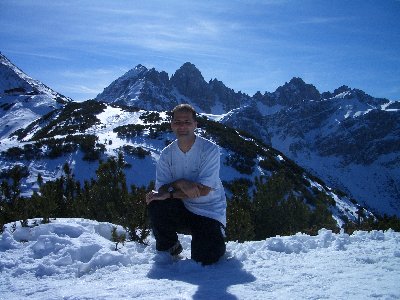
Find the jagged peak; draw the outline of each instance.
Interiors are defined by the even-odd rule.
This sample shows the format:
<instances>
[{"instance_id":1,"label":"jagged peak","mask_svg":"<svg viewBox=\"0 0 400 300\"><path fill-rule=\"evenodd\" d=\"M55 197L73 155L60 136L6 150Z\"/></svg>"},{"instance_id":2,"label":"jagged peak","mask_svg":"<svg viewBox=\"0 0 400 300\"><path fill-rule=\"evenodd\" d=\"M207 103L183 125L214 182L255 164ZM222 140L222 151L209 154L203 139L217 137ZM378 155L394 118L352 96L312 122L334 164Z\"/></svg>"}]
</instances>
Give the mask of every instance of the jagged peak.
<instances>
[{"instance_id":1,"label":"jagged peak","mask_svg":"<svg viewBox=\"0 0 400 300\"><path fill-rule=\"evenodd\" d=\"M171 79L177 79L184 76L184 77L197 78L202 79L204 82L204 78L201 73L199 69L193 64L189 62L186 62L178 69L172 77Z\"/></svg>"},{"instance_id":2,"label":"jagged peak","mask_svg":"<svg viewBox=\"0 0 400 300\"><path fill-rule=\"evenodd\" d=\"M320 100L321 96L320 92L317 89L314 85L305 83L303 79L299 77L294 77L288 82L287 82L282 86L278 87L271 97L277 99L278 104L291 105L306 100Z\"/></svg>"},{"instance_id":3,"label":"jagged peak","mask_svg":"<svg viewBox=\"0 0 400 300\"><path fill-rule=\"evenodd\" d=\"M135 79L144 75L148 70L146 67L140 64L137 65L137 66L132 69L131 69L124 74L124 75L119 78L122 79L124 79L123 80L132 78Z\"/></svg>"},{"instance_id":4,"label":"jagged peak","mask_svg":"<svg viewBox=\"0 0 400 300\"><path fill-rule=\"evenodd\" d=\"M298 77L293 77L289 82L290 84L299 85L306 85L306 84L302 78Z\"/></svg>"},{"instance_id":5,"label":"jagged peak","mask_svg":"<svg viewBox=\"0 0 400 300\"><path fill-rule=\"evenodd\" d=\"M181 69L191 69L196 70L200 72L197 67L193 64L189 62L185 62L180 68Z\"/></svg>"},{"instance_id":6,"label":"jagged peak","mask_svg":"<svg viewBox=\"0 0 400 300\"><path fill-rule=\"evenodd\" d=\"M334 96L336 96L343 93L349 92L351 91L351 87L350 89L347 85L343 85L338 88L334 90L333 95Z\"/></svg>"},{"instance_id":7,"label":"jagged peak","mask_svg":"<svg viewBox=\"0 0 400 300\"><path fill-rule=\"evenodd\" d=\"M316 89L312 84L307 84L302 78L298 77L293 77L289 82L285 82L285 84L279 88L281 88L294 90L298 89L302 89L308 87L312 87Z\"/></svg>"},{"instance_id":8,"label":"jagged peak","mask_svg":"<svg viewBox=\"0 0 400 300\"><path fill-rule=\"evenodd\" d=\"M351 88L345 85L343 85L336 89L335 89L333 93L329 93L329 92L323 94L324 98L338 98L349 99L349 100L353 99L357 99L363 103L367 103L371 105L381 105L385 103L389 103L389 100L384 98L377 98L373 97L362 90L354 88ZM325 97L328 96L330 97Z\"/></svg>"}]
</instances>

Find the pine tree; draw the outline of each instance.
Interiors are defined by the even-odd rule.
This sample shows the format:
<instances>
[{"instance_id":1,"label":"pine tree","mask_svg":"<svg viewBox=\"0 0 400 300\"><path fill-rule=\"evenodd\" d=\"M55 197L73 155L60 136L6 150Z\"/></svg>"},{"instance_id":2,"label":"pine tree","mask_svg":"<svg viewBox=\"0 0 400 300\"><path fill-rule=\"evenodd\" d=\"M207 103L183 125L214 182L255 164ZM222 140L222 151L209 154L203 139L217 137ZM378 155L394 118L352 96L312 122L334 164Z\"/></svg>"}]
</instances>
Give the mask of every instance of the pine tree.
<instances>
[{"instance_id":1,"label":"pine tree","mask_svg":"<svg viewBox=\"0 0 400 300\"><path fill-rule=\"evenodd\" d=\"M93 181L91 192L93 193L93 200L95 204L93 212L96 220L101 221L107 221L115 223L119 223L124 212L124 203L128 196L128 192L126 184L126 178L123 171L125 164L122 153L120 153L117 159L114 157L109 158L106 162L101 162L96 172L97 177L97 181Z\"/></svg>"},{"instance_id":2,"label":"pine tree","mask_svg":"<svg viewBox=\"0 0 400 300\"><path fill-rule=\"evenodd\" d=\"M30 216L31 211L30 202L26 199L20 195L21 191L21 182L23 178L28 176L28 171L26 167L17 165L10 170L9 176L12 181L9 191L7 192L10 198L11 207L10 207L13 220L20 220L20 222L23 227L28 226L28 219Z\"/></svg>"},{"instance_id":3,"label":"pine tree","mask_svg":"<svg viewBox=\"0 0 400 300\"><path fill-rule=\"evenodd\" d=\"M310 215L310 211L306 204L298 199L291 193L286 201L282 204L282 211L284 212L283 217L283 223L282 234L287 235L292 235L298 232L303 232L307 230L309 225Z\"/></svg>"},{"instance_id":4,"label":"pine tree","mask_svg":"<svg viewBox=\"0 0 400 300\"><path fill-rule=\"evenodd\" d=\"M40 194L34 193L31 200L34 200L31 202L35 203L37 212L42 218L42 223L49 223L51 218L57 217L58 204L62 202L63 194L62 189L61 191L59 182L55 181L48 181L40 187Z\"/></svg>"},{"instance_id":5,"label":"pine tree","mask_svg":"<svg viewBox=\"0 0 400 300\"><path fill-rule=\"evenodd\" d=\"M252 204L249 197L248 192L248 186L244 184L237 181L233 183L231 188L232 192L232 198L227 200L227 226L226 231L227 239L240 242L251 240L255 237L253 220L252 211Z\"/></svg>"},{"instance_id":6,"label":"pine tree","mask_svg":"<svg viewBox=\"0 0 400 300\"><path fill-rule=\"evenodd\" d=\"M125 200L124 204L125 212L122 216L121 220L121 224L129 234L130 240L136 241L143 244L146 244L146 240L150 233L149 225L147 221L147 209L145 200L145 196L149 189L146 190L144 187L139 188L132 184L131 188L131 192Z\"/></svg>"},{"instance_id":7,"label":"pine tree","mask_svg":"<svg viewBox=\"0 0 400 300\"><path fill-rule=\"evenodd\" d=\"M76 196L77 192L77 185L74 179L74 174L73 176L72 171L68 163L63 164L63 169L65 177L63 184L63 185L65 204L64 216L67 217L71 217L73 214L73 204L75 201Z\"/></svg>"},{"instance_id":8,"label":"pine tree","mask_svg":"<svg viewBox=\"0 0 400 300\"><path fill-rule=\"evenodd\" d=\"M254 219L256 239L261 240L275 235L282 234L282 228L284 225L284 216L285 212L283 211L282 204L292 187L292 183L288 180L283 171L272 175L266 183L261 177L256 184L256 190L254 194Z\"/></svg>"}]
</instances>

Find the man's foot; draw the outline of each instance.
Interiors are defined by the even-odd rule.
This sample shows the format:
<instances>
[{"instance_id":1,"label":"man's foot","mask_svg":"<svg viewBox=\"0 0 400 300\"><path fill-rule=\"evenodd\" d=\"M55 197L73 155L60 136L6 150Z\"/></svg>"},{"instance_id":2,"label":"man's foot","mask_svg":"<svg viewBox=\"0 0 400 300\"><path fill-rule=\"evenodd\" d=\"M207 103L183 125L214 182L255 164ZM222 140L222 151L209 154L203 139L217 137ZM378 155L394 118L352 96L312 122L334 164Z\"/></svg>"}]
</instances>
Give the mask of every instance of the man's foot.
<instances>
[{"instance_id":1,"label":"man's foot","mask_svg":"<svg viewBox=\"0 0 400 300\"><path fill-rule=\"evenodd\" d=\"M174 246L173 246L169 249L166 251L169 252L171 256L178 256L183 250L183 248L179 241L177 241Z\"/></svg>"}]
</instances>

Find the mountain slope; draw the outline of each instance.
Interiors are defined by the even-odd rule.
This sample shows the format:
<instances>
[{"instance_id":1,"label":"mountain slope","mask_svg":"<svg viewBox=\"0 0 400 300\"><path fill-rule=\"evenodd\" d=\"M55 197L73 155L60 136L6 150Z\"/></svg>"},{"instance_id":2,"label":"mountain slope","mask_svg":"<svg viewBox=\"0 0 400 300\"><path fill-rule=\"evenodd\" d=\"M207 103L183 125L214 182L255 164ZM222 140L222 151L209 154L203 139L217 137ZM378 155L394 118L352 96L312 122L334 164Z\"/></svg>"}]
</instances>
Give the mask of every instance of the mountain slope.
<instances>
[{"instance_id":1,"label":"mountain slope","mask_svg":"<svg viewBox=\"0 0 400 300\"><path fill-rule=\"evenodd\" d=\"M129 167L126 171L128 187L133 183L137 186L148 185L155 175L155 164L162 149L175 138L169 128L168 116L167 112L151 112L102 103L93 100L80 103L72 103L41 118L14 136L19 142L1 152L0 166L4 171L16 164L28 165L29 174L22 184L27 195L38 189L37 178L40 172L44 182L62 176L63 163L68 162L76 178L82 182L96 177L95 172L98 166L98 160L117 155L122 152ZM288 159L281 153L242 132L237 131L201 116L197 133L216 142L221 148L221 176L229 197L231 196L231 189L240 182L245 182L250 189L249 193L257 188L256 181L260 178L269 178L274 175L285 180L285 188L284 195L291 196L312 207L318 203L330 211L334 221L340 228L347 220L358 220L359 209L353 200L334 191ZM371 214L366 210L365 215Z\"/></svg>"},{"instance_id":2,"label":"mountain slope","mask_svg":"<svg viewBox=\"0 0 400 300\"><path fill-rule=\"evenodd\" d=\"M17 129L23 128L29 124L34 120L72 100L59 94L40 82L31 78L8 60L5 56L0 53L0 137L6 137Z\"/></svg>"}]
</instances>

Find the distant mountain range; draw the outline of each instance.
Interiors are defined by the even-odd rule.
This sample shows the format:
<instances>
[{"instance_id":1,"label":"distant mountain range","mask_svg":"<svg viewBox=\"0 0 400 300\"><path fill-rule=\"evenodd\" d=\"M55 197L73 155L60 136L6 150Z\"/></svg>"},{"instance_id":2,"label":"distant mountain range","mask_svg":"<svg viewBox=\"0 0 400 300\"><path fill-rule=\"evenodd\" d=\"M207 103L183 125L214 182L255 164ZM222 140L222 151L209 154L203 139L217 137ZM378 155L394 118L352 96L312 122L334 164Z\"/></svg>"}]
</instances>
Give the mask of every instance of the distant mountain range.
<instances>
[{"instance_id":1,"label":"distant mountain range","mask_svg":"<svg viewBox=\"0 0 400 300\"><path fill-rule=\"evenodd\" d=\"M178 103L187 102L195 106L200 112L213 115L214 119L224 124L250 133L267 144L279 150L302 166L321 178L328 184L344 191L362 203L378 211L390 214L400 214L400 101L391 101L381 98L375 98L358 89L342 86L331 92L319 92L313 85L305 83L301 78L294 78L273 92L257 93L251 96L232 90L216 79L206 82L198 69L192 63L185 63L170 78L166 72L161 72L139 65L106 87L96 98L96 100L123 104L149 110L169 110Z\"/></svg>"},{"instance_id":2,"label":"distant mountain range","mask_svg":"<svg viewBox=\"0 0 400 300\"><path fill-rule=\"evenodd\" d=\"M400 215L400 134L400 103L372 97L359 90L343 86L332 92L320 93L312 84L306 84L301 78L294 78L272 93L257 93L251 96L230 89L216 79L206 82L198 69L192 63L186 63L172 75L139 65L111 83L95 100L79 103L61 95L29 77L1 55L0 83L1 133L0 147L1 155L0 165L2 170L8 170L14 164L25 164L29 170L29 175L24 182L24 189L28 193L37 187L36 179L39 172L46 181L61 175L63 162L69 162L77 178L83 180L95 176L96 159L123 151L128 162L132 167L127 173L128 182L146 186L154 177L155 163L160 151L173 137L168 128L166 111L171 110L177 103L191 103L204 117L199 133L218 142L222 150L222 161L221 177L228 184L243 177L253 185L255 176L266 176L282 168L293 173L298 184L297 191L321 191L333 201L332 211L336 220L353 219L357 216L356 201L377 212ZM344 194L334 189L344 190Z\"/></svg>"}]
</instances>

